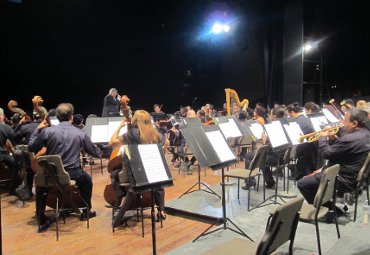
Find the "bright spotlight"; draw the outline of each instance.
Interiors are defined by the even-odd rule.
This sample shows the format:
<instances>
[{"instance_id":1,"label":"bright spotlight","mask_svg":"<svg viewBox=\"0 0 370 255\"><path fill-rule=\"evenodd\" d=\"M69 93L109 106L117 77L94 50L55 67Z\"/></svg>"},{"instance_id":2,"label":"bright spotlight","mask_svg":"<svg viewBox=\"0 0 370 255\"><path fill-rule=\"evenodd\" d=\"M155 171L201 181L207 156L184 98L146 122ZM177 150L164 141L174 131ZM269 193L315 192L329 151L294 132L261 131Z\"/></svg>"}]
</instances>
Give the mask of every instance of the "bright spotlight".
<instances>
[{"instance_id":1,"label":"bright spotlight","mask_svg":"<svg viewBox=\"0 0 370 255\"><path fill-rule=\"evenodd\" d=\"M212 25L211 32L215 34L220 34L223 30L223 26L219 23L215 23Z\"/></svg>"},{"instance_id":2,"label":"bright spotlight","mask_svg":"<svg viewBox=\"0 0 370 255\"><path fill-rule=\"evenodd\" d=\"M303 48L305 52L309 52L312 48L312 45L310 43L306 43L308 44L305 44Z\"/></svg>"},{"instance_id":3,"label":"bright spotlight","mask_svg":"<svg viewBox=\"0 0 370 255\"><path fill-rule=\"evenodd\" d=\"M226 33L230 31L230 26L226 24L223 26L223 31Z\"/></svg>"}]
</instances>

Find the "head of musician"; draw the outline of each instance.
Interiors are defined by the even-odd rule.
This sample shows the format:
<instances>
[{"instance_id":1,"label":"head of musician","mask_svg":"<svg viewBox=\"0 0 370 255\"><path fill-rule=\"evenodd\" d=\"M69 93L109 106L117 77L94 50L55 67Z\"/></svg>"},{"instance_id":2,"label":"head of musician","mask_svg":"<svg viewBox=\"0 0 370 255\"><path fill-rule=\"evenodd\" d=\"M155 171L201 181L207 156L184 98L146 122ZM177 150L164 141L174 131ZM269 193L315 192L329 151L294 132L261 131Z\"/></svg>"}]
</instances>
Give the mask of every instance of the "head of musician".
<instances>
[{"instance_id":1,"label":"head of musician","mask_svg":"<svg viewBox=\"0 0 370 255\"><path fill-rule=\"evenodd\" d=\"M197 117L197 115L193 109L191 109L187 111L187 113L186 117L191 118Z\"/></svg>"},{"instance_id":2,"label":"head of musician","mask_svg":"<svg viewBox=\"0 0 370 255\"><path fill-rule=\"evenodd\" d=\"M262 125L266 124L266 118L265 120L266 110L261 106L256 106L254 110L254 118L258 123Z\"/></svg>"},{"instance_id":3,"label":"head of musician","mask_svg":"<svg viewBox=\"0 0 370 255\"><path fill-rule=\"evenodd\" d=\"M271 120L271 121L275 121L279 119L284 117L285 112L283 107L279 106L275 107L274 107L271 111L269 116Z\"/></svg>"},{"instance_id":4,"label":"head of musician","mask_svg":"<svg viewBox=\"0 0 370 255\"><path fill-rule=\"evenodd\" d=\"M0 110L0 123L3 123L4 122L4 118L5 116L4 115L4 111L1 107Z\"/></svg>"},{"instance_id":5,"label":"head of musician","mask_svg":"<svg viewBox=\"0 0 370 255\"><path fill-rule=\"evenodd\" d=\"M189 107L182 107L180 110L180 116L182 117L186 117L187 116L188 108Z\"/></svg>"},{"instance_id":6,"label":"head of musician","mask_svg":"<svg viewBox=\"0 0 370 255\"><path fill-rule=\"evenodd\" d=\"M109 90L109 94L114 98L116 98L118 94L118 92L116 88L112 88Z\"/></svg>"},{"instance_id":7,"label":"head of musician","mask_svg":"<svg viewBox=\"0 0 370 255\"><path fill-rule=\"evenodd\" d=\"M341 105L341 109L344 113L345 112L354 107L354 101L351 99L344 99L341 103L342 107Z\"/></svg>"},{"instance_id":8,"label":"head of musician","mask_svg":"<svg viewBox=\"0 0 370 255\"><path fill-rule=\"evenodd\" d=\"M364 100L358 100L356 104L356 107L361 109L365 109L366 105L366 101Z\"/></svg>"},{"instance_id":9,"label":"head of musician","mask_svg":"<svg viewBox=\"0 0 370 255\"><path fill-rule=\"evenodd\" d=\"M301 115L303 110L302 109L302 108L298 102L294 102L296 103L293 103L287 106L286 109L287 114L292 118L296 118L300 115Z\"/></svg>"},{"instance_id":10,"label":"head of musician","mask_svg":"<svg viewBox=\"0 0 370 255\"><path fill-rule=\"evenodd\" d=\"M238 113L239 112L241 108L240 107L237 103L233 103L233 113L234 115Z\"/></svg>"},{"instance_id":11,"label":"head of musician","mask_svg":"<svg viewBox=\"0 0 370 255\"><path fill-rule=\"evenodd\" d=\"M202 110L198 110L197 112L197 116L201 121L203 123L207 122L206 121L206 115L205 111L201 109Z\"/></svg>"},{"instance_id":12,"label":"head of musician","mask_svg":"<svg viewBox=\"0 0 370 255\"><path fill-rule=\"evenodd\" d=\"M153 127L150 114L148 112L144 110L136 110L131 120L132 126L138 128L140 133L140 139L141 143L148 144L157 143L160 141L161 137L158 131Z\"/></svg>"},{"instance_id":13,"label":"head of musician","mask_svg":"<svg viewBox=\"0 0 370 255\"><path fill-rule=\"evenodd\" d=\"M320 112L321 109L320 109L319 105L315 104L317 103L311 102L307 102L304 106L304 110L306 115L314 114Z\"/></svg>"},{"instance_id":14,"label":"head of musician","mask_svg":"<svg viewBox=\"0 0 370 255\"><path fill-rule=\"evenodd\" d=\"M74 108L72 104L68 103L60 103L56 109L56 116L60 123L61 122L68 121L72 122L73 120Z\"/></svg>"},{"instance_id":15,"label":"head of musician","mask_svg":"<svg viewBox=\"0 0 370 255\"><path fill-rule=\"evenodd\" d=\"M158 104L154 104L153 107L155 113L162 113L160 106Z\"/></svg>"},{"instance_id":16,"label":"head of musician","mask_svg":"<svg viewBox=\"0 0 370 255\"><path fill-rule=\"evenodd\" d=\"M368 113L365 111L361 109L357 108L352 108L345 112L345 117L343 123L343 124L345 128L348 132L351 132L360 128L361 128L365 127L365 123L368 119Z\"/></svg>"}]
</instances>

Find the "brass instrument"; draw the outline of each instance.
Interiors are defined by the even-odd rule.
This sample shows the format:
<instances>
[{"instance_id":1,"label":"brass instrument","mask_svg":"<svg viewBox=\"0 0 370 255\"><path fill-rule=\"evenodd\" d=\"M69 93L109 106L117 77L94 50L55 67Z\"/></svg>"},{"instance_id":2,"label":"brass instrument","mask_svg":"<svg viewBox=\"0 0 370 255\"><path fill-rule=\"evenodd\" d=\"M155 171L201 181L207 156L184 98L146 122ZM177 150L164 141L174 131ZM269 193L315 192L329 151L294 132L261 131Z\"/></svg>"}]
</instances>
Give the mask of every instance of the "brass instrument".
<instances>
[{"instance_id":1,"label":"brass instrument","mask_svg":"<svg viewBox=\"0 0 370 255\"><path fill-rule=\"evenodd\" d=\"M242 100L244 101L240 101L237 93L235 90L228 88L226 88L225 91L226 97L227 111L227 115L231 115L232 113L232 109L231 111L232 105L232 99L233 99L235 103L239 106L243 108L244 107L248 107L249 104L249 100L247 99Z\"/></svg>"},{"instance_id":2,"label":"brass instrument","mask_svg":"<svg viewBox=\"0 0 370 255\"><path fill-rule=\"evenodd\" d=\"M325 128L324 129L320 131L314 132L304 135L299 136L298 140L301 144L306 138L308 143L314 142L319 140L320 136L320 133L329 131L329 136L333 136L337 134L338 133L340 128L343 127L343 124L339 124L337 125Z\"/></svg>"}]
</instances>

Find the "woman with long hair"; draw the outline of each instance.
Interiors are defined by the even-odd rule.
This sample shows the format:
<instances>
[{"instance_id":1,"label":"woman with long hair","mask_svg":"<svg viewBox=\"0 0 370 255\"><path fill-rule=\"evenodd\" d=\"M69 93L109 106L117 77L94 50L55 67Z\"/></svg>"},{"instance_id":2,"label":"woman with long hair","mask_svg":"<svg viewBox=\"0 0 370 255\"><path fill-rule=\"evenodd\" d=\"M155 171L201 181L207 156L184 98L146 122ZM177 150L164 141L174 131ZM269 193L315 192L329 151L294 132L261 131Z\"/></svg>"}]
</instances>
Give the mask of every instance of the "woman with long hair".
<instances>
[{"instance_id":1,"label":"woman with long hair","mask_svg":"<svg viewBox=\"0 0 370 255\"><path fill-rule=\"evenodd\" d=\"M119 133L122 128L128 124L124 118L120 123L117 129L112 136L109 143L110 145L137 144L161 144L163 149L166 149L169 143L167 139L156 130L151 121L150 114L144 110L136 110L131 122L128 132L119 137ZM130 207L134 200L135 194L131 188L127 193L124 201L119 210L117 214L113 219L113 227L118 227L122 221L124 216L126 212ZM154 195L155 202L158 207L157 220L160 220L160 218L164 219L167 217L163 214L164 206L164 199L165 193L163 188L158 188L160 189L155 190ZM115 176L111 176L118 181L118 172L116 172Z\"/></svg>"}]
</instances>

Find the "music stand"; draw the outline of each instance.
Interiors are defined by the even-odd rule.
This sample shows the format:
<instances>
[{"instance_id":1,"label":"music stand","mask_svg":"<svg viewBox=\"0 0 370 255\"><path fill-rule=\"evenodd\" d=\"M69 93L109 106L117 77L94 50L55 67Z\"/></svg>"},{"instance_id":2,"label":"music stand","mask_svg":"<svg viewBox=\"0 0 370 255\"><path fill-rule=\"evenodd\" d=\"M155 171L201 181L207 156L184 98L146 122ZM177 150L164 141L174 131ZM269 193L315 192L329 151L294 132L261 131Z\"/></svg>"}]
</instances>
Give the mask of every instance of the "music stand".
<instances>
[{"instance_id":1,"label":"music stand","mask_svg":"<svg viewBox=\"0 0 370 255\"><path fill-rule=\"evenodd\" d=\"M222 226L216 228L210 231L214 224L211 225L193 240L193 243L201 237L215 232L220 230L224 230L228 229L252 240L249 236L245 233L232 221L227 217L226 212L225 187L224 178L224 168L236 162L236 157L216 124L211 126L204 126L188 128L184 129L183 135L185 136L187 141L199 163L202 167L211 167L212 170L216 170L221 169L222 176L222 180L221 184L222 188L222 197L221 195L222 203ZM229 223L234 226L236 229L231 228L228 224Z\"/></svg>"},{"instance_id":2,"label":"music stand","mask_svg":"<svg viewBox=\"0 0 370 255\"><path fill-rule=\"evenodd\" d=\"M290 145L285 133L282 125L280 121L273 121L272 123L264 125L264 128L269 138L270 143L274 153L277 158L277 163L276 168L280 170L280 154L287 149ZM251 209L251 210L272 204L276 205L277 204L282 204L276 200L279 198L285 204L285 201L282 196L278 194L278 176L276 176L275 190L273 195L270 196L263 201L255 207Z\"/></svg>"},{"instance_id":3,"label":"music stand","mask_svg":"<svg viewBox=\"0 0 370 255\"><path fill-rule=\"evenodd\" d=\"M128 169L128 178L133 190L137 192L151 191L151 197L152 201L151 208L152 240L153 255L157 255L156 248L156 231L155 220L154 197L154 191L159 188L173 185L173 180L162 150L161 146L157 144L142 144L140 145L126 145L125 152L123 159L126 169Z\"/></svg>"},{"instance_id":4,"label":"music stand","mask_svg":"<svg viewBox=\"0 0 370 255\"><path fill-rule=\"evenodd\" d=\"M196 157L198 161L198 181L187 190L181 195L178 197L180 198L185 195L197 191L202 191L215 195L221 199L221 197L205 183L201 181L201 164L199 160L196 155ZM193 132L194 131L190 129L193 127L197 127L201 128L202 124L198 118L184 118L183 123L184 121L184 124L187 128L182 129L181 131L186 141L191 140L193 141L194 136ZM192 146L188 143L191 150L194 151L191 149L195 147L193 146ZM198 189L194 190L192 189L198 185ZM203 186L207 189L201 189L201 186Z\"/></svg>"}]
</instances>

